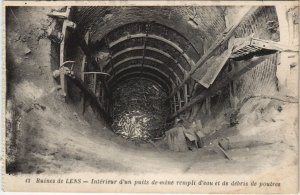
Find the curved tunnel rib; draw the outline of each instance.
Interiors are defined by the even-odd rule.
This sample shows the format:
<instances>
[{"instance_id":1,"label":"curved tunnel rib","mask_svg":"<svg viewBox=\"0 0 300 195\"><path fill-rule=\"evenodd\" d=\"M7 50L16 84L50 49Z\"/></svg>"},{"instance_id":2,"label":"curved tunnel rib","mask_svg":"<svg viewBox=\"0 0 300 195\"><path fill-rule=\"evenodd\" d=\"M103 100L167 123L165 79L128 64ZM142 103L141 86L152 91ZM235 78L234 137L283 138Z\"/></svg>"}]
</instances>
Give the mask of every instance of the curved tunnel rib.
<instances>
[{"instance_id":1,"label":"curved tunnel rib","mask_svg":"<svg viewBox=\"0 0 300 195\"><path fill-rule=\"evenodd\" d=\"M145 67L150 68L159 72L163 75L169 78L169 80L170 78L173 84L174 82L174 85L178 83L179 82L180 82L179 78L174 76L174 75L170 73L170 74L165 73L163 70L158 67L152 66L154 65L149 65L144 63L143 65L141 64L135 64L129 65L123 68L118 68L117 70L117 68L108 72L108 73L113 76L109 79L109 80L113 79L114 75L115 75L122 71L123 70L134 67L141 67L139 68Z\"/></svg>"},{"instance_id":2,"label":"curved tunnel rib","mask_svg":"<svg viewBox=\"0 0 300 195\"><path fill-rule=\"evenodd\" d=\"M163 42L171 46L183 55L185 59L188 63L191 69L195 64L194 61L191 59L189 57L184 51L183 49L182 49L176 44L171 41L160 36L155 35L151 34L139 33L138 34L134 34L122 37L117 40L110 43L109 42L109 46L110 48L116 46L116 45L121 43L129 39L140 38L144 38L146 37L151 39L155 39L155 40Z\"/></svg>"},{"instance_id":3,"label":"curved tunnel rib","mask_svg":"<svg viewBox=\"0 0 300 195\"><path fill-rule=\"evenodd\" d=\"M107 70L106 69L107 73L111 74L112 70L117 68L123 65L124 64L134 60L148 60L152 62L157 64L159 66L165 67L169 70L169 74L173 75L172 79L173 78L176 77L176 82L179 81L181 81L180 77L171 67L167 66L161 61L157 59L150 57L144 57L143 59L143 56L132 56L134 57L129 57L122 60L112 66L110 66L111 68Z\"/></svg>"},{"instance_id":4,"label":"curved tunnel rib","mask_svg":"<svg viewBox=\"0 0 300 195\"><path fill-rule=\"evenodd\" d=\"M163 62L157 59L150 57L144 57L143 59L143 56L132 56L134 57L130 57L123 59L125 60L120 61L112 66L115 67L113 68L120 66L125 63L133 60L141 60L145 59L156 63L162 66L165 66ZM181 80L180 77L176 74L173 75L178 79L176 80ZM108 72L109 73L113 70L111 69L106 71Z\"/></svg>"},{"instance_id":5,"label":"curved tunnel rib","mask_svg":"<svg viewBox=\"0 0 300 195\"><path fill-rule=\"evenodd\" d=\"M179 68L168 59L167 58L163 58L163 56L156 56L155 54L146 52L144 53L143 54L143 50L133 50L133 52L128 53L128 54L121 57L117 60L111 61L109 66L104 67L104 71L110 72L113 69L125 63L129 64L128 65L133 63L134 64L139 63L143 64L148 62L149 65L160 66L162 70L164 69L169 71L164 71L167 73L173 75L180 81L184 79L184 72L181 72ZM133 62L135 61L141 61L139 62Z\"/></svg>"},{"instance_id":6,"label":"curved tunnel rib","mask_svg":"<svg viewBox=\"0 0 300 195\"><path fill-rule=\"evenodd\" d=\"M130 68L122 69L114 76L114 77L109 80L108 84L109 84L119 77L123 75L128 75L132 72L137 72L142 74L145 73L150 73L155 75L161 79L164 83L170 87L175 86L175 83L170 79L169 79L168 75L160 73L160 72L155 69L154 69L151 67L128 67Z\"/></svg>"},{"instance_id":7,"label":"curved tunnel rib","mask_svg":"<svg viewBox=\"0 0 300 195\"><path fill-rule=\"evenodd\" d=\"M154 74L146 72L142 73L140 71L138 72L132 72L128 74L121 76L117 79L114 80L114 82L109 84L114 91L115 87L121 82L123 82L130 79L136 78L140 78L142 79L147 78L151 81L155 81L157 83L165 89L168 94L171 90L170 85L166 84L164 80L161 79L161 78Z\"/></svg>"},{"instance_id":8,"label":"curved tunnel rib","mask_svg":"<svg viewBox=\"0 0 300 195\"><path fill-rule=\"evenodd\" d=\"M144 21L142 22L137 22L122 24L113 29L109 30L109 32L103 35L101 39L93 43L92 47L96 51L101 51L109 53L109 58L102 66L104 71L112 75L110 81L115 79L115 73L122 73L125 71L119 70L113 70L116 69L134 70L133 68L148 68L143 71L154 70L162 76L169 79L173 87L182 81L189 70L190 71L195 65L194 60L198 60L199 53L187 38L183 35L177 32L177 30L168 27L155 21Z\"/></svg>"},{"instance_id":9,"label":"curved tunnel rib","mask_svg":"<svg viewBox=\"0 0 300 195\"><path fill-rule=\"evenodd\" d=\"M121 80L117 82L116 85L113 85L112 88L113 89L118 86L118 82L127 82L127 81L140 79L141 80L146 80L150 82L152 82L159 86L161 89L163 91L167 93L168 92L168 88L162 85L163 84L151 78L150 77L149 79L147 74L145 78L145 76L143 77L141 77L137 75L135 76L130 76L128 79L126 76L119 79Z\"/></svg>"},{"instance_id":10,"label":"curved tunnel rib","mask_svg":"<svg viewBox=\"0 0 300 195\"><path fill-rule=\"evenodd\" d=\"M138 69L144 70L151 69L158 72L162 75L169 79L170 79L170 80L175 87L175 85L176 81L174 84L174 82L170 77L169 75L163 72L161 72L161 70L152 66L146 65L145 64L143 65L139 64L141 65L135 65L127 66L127 67L117 71L114 71L112 75L116 75L115 76L122 73L124 71L135 68L140 68ZM111 79L108 80L109 83L113 78L112 76Z\"/></svg>"},{"instance_id":11,"label":"curved tunnel rib","mask_svg":"<svg viewBox=\"0 0 300 195\"><path fill-rule=\"evenodd\" d=\"M172 57L172 56L165 52L159 49L152 47L147 46L146 48L142 46L137 46L135 47L127 48L118 52L112 56L110 60L104 65L104 67L110 63L110 61L111 61L117 57L128 52L134 51L137 50L149 50L160 54L173 61L174 61L175 65L176 63L180 69L184 74L185 70L181 64L177 62L177 60Z\"/></svg>"}]
</instances>

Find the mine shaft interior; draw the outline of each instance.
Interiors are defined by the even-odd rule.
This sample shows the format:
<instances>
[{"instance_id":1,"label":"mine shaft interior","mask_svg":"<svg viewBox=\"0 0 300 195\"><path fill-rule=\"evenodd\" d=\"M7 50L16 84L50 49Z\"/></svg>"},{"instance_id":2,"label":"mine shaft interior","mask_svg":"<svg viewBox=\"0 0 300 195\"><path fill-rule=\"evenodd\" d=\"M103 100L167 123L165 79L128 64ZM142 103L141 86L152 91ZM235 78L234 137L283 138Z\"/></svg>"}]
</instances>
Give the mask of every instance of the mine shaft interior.
<instances>
[{"instance_id":1,"label":"mine shaft interior","mask_svg":"<svg viewBox=\"0 0 300 195\"><path fill-rule=\"evenodd\" d=\"M7 111L11 117L7 118L9 141L7 151L11 157L7 163L7 170L13 172L52 172L53 165L66 172L78 169L86 169L92 171L120 171L153 172L167 171L184 172L240 172L260 170L265 166L273 164L279 159L278 163L293 163L283 160L284 151L289 151L292 156L297 144L297 74L298 70L297 57L297 8L282 9L275 6L151 6L139 7L68 6L58 8L8 7L6 11L7 57L7 77L10 81L7 87ZM264 165L258 164L257 158L264 159ZM21 146L22 141L26 140L26 147ZM229 165L226 170L222 169L223 164ZM79 165L70 167L72 163Z\"/></svg>"}]
</instances>

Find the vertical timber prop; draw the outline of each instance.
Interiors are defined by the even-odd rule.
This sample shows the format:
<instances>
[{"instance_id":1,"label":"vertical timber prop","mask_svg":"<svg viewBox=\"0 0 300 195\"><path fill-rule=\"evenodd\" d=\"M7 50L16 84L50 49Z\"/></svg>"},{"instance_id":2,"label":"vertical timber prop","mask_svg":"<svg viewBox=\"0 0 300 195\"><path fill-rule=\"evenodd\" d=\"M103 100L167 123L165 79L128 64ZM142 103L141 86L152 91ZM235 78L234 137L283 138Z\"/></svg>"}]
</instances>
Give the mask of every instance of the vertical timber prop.
<instances>
[{"instance_id":1,"label":"vertical timber prop","mask_svg":"<svg viewBox=\"0 0 300 195\"><path fill-rule=\"evenodd\" d=\"M88 46L89 42L89 35L85 36L85 41L79 43L81 47L85 54L81 66L81 74L79 77L74 74L73 67L75 65L75 61L66 61L66 54L65 56L66 49L65 45L68 38L70 34L69 29L75 29L77 25L70 20L70 14L71 8L69 5L64 12L53 11L47 15L55 20L48 30L48 38L54 43L59 45L59 59L59 70L55 70L53 73L54 78L59 78L61 87L61 94L65 102L67 101L68 93L68 87L67 82L71 82L77 86L84 93L83 97L83 111L84 113L86 99L88 98L91 102L98 110L102 115L107 122L110 123L112 122L110 115L107 111L107 109L103 109L103 102L100 102L98 98L95 93L97 88L94 85L94 90L89 89L85 82L85 74L94 75L94 82L96 86L97 74L107 76L108 74L101 72L86 72L88 64L87 65L88 60L91 56L91 54ZM90 64L97 67L97 62L92 58ZM62 23L62 28L61 25L61 20L63 20Z\"/></svg>"},{"instance_id":2,"label":"vertical timber prop","mask_svg":"<svg viewBox=\"0 0 300 195\"><path fill-rule=\"evenodd\" d=\"M68 28L75 29L77 25L73 22L69 20L70 18L70 14L71 8L72 7L68 6L65 12L62 12L54 11L48 14L48 16L53 18L57 20L63 20L63 23L61 33L57 34L56 40L59 40L60 46L60 50L59 59L60 57L59 63L60 81L62 97L64 98L64 101L66 101L67 95L67 83L65 75L65 71L69 71L70 70L66 70L65 51L65 44L69 34L68 29ZM54 28L48 32L48 36L49 38L53 37ZM54 26L55 24L57 22L54 22Z\"/></svg>"}]
</instances>

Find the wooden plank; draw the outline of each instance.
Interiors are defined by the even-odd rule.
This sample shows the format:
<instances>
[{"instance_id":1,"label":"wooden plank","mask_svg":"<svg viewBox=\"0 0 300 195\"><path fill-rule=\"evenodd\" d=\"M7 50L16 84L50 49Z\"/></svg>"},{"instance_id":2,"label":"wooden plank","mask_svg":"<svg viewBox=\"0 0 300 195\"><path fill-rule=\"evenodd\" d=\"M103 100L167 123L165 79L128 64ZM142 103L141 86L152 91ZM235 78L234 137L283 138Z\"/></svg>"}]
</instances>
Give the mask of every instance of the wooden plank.
<instances>
[{"instance_id":1,"label":"wooden plank","mask_svg":"<svg viewBox=\"0 0 300 195\"><path fill-rule=\"evenodd\" d=\"M184 103L187 104L188 102L188 84L185 84L184 89Z\"/></svg>"},{"instance_id":2,"label":"wooden plank","mask_svg":"<svg viewBox=\"0 0 300 195\"><path fill-rule=\"evenodd\" d=\"M177 111L176 106L177 108L176 103L176 98L177 97L173 96L173 101L174 111L176 112Z\"/></svg>"},{"instance_id":3,"label":"wooden plank","mask_svg":"<svg viewBox=\"0 0 300 195\"><path fill-rule=\"evenodd\" d=\"M178 90L182 88L184 84L188 81L198 68L203 65L206 61L206 60L210 58L217 49L228 40L230 39L239 25L245 21L251 16L258 10L258 7L251 7L249 11L242 17L233 25L222 33L220 35L216 40L211 46L208 50L198 61L192 69L187 75L183 81L173 90L169 96L169 98L170 98L176 94Z\"/></svg>"},{"instance_id":4,"label":"wooden plank","mask_svg":"<svg viewBox=\"0 0 300 195\"><path fill-rule=\"evenodd\" d=\"M72 22L68 20L69 18L70 11L71 7L69 6L68 5L66 12L64 13L65 15L65 19L63 22L62 31L63 39L61 43L60 44L60 62L59 64L60 68L65 68L61 66L64 64L65 60L65 43L68 38L69 34L68 35L67 27L72 26L74 29L76 25ZM67 92L67 84L65 76L64 71L60 71L60 83L62 91L62 95L65 99L66 102Z\"/></svg>"},{"instance_id":5,"label":"wooden plank","mask_svg":"<svg viewBox=\"0 0 300 195\"><path fill-rule=\"evenodd\" d=\"M85 82L85 77L84 72L86 68L86 55L83 56L83 57L81 69L81 78L83 82L84 84ZM86 113L85 112L86 99L86 95L84 92L82 95L82 114Z\"/></svg>"},{"instance_id":6,"label":"wooden plank","mask_svg":"<svg viewBox=\"0 0 300 195\"><path fill-rule=\"evenodd\" d=\"M179 108L180 110L182 106L181 103L181 95L179 90L177 93L177 96Z\"/></svg>"},{"instance_id":7,"label":"wooden plank","mask_svg":"<svg viewBox=\"0 0 300 195\"><path fill-rule=\"evenodd\" d=\"M213 56L210 58L194 73L193 78L197 80L200 84L207 88L211 86L215 80L217 76L220 72L228 60L231 55L232 48L229 48L220 55L218 56Z\"/></svg>"},{"instance_id":8,"label":"wooden plank","mask_svg":"<svg viewBox=\"0 0 300 195\"><path fill-rule=\"evenodd\" d=\"M111 75L105 72L83 72L84 75L89 74L103 75L105 75L109 76Z\"/></svg>"},{"instance_id":9,"label":"wooden plank","mask_svg":"<svg viewBox=\"0 0 300 195\"><path fill-rule=\"evenodd\" d=\"M94 88L93 87L94 94L96 94L97 86L97 74L93 74L93 78Z\"/></svg>"},{"instance_id":10,"label":"wooden plank","mask_svg":"<svg viewBox=\"0 0 300 195\"><path fill-rule=\"evenodd\" d=\"M86 67L86 55L83 56L83 57L81 69L81 78L84 83L85 80L85 74L84 74Z\"/></svg>"},{"instance_id":11,"label":"wooden plank","mask_svg":"<svg viewBox=\"0 0 300 195\"><path fill-rule=\"evenodd\" d=\"M191 98L190 102L170 116L168 120L171 120L186 110L190 108L196 103L203 101L207 97L211 96L217 93L219 89L220 89L226 86L231 80L235 80L236 79L240 76L268 58L270 56L262 56L260 57L254 57L253 59L246 61L244 61L237 66L235 66L235 70L226 73L224 77L219 81L213 85L212 86L212 87L208 89L204 89L201 93L192 99Z\"/></svg>"}]
</instances>

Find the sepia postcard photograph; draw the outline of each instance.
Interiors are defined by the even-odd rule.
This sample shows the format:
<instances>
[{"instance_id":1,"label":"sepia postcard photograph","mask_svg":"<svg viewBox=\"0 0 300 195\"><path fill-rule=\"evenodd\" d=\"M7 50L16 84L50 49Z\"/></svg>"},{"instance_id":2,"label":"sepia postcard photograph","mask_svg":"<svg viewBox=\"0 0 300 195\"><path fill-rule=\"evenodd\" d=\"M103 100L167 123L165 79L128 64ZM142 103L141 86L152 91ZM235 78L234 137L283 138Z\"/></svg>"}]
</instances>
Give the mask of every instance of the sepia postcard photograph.
<instances>
[{"instance_id":1,"label":"sepia postcard photograph","mask_svg":"<svg viewBox=\"0 0 300 195\"><path fill-rule=\"evenodd\" d=\"M130 1L6 1L2 2L2 86L2 172L2 190L6 192L89 192L122 193L222 193L241 194L298 193L298 118L299 98L298 94L299 38L299 1Z\"/></svg>"}]
</instances>

